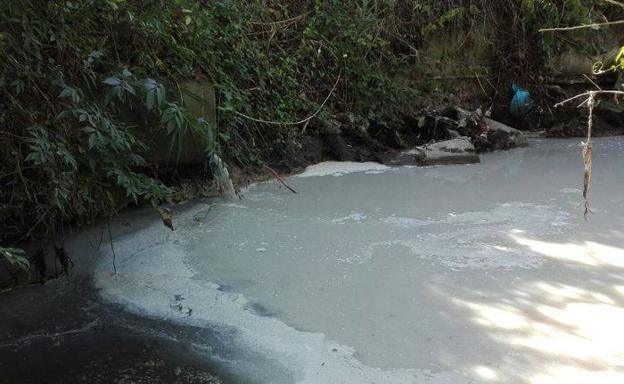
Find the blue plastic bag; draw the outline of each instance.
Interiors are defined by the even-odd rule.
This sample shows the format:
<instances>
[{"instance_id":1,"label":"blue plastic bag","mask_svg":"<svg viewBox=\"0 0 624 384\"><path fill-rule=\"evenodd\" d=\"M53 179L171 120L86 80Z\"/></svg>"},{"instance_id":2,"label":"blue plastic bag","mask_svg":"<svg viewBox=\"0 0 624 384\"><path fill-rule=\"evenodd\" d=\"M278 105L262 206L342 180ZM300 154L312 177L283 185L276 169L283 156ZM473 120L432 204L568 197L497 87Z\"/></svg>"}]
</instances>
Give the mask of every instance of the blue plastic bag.
<instances>
[{"instance_id":1,"label":"blue plastic bag","mask_svg":"<svg viewBox=\"0 0 624 384\"><path fill-rule=\"evenodd\" d=\"M521 88L513 82L512 87L514 94L511 103L510 108L511 114L515 117L521 117L526 113L530 106L531 101L529 92Z\"/></svg>"}]
</instances>

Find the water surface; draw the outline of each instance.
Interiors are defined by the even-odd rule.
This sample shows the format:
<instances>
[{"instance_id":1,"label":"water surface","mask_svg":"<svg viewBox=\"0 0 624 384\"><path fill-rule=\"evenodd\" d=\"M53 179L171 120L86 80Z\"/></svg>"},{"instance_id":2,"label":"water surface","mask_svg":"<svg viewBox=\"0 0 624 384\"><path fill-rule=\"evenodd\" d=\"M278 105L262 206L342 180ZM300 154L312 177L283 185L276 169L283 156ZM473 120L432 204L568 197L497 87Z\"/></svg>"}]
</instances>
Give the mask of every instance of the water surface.
<instances>
[{"instance_id":1,"label":"water surface","mask_svg":"<svg viewBox=\"0 0 624 384\"><path fill-rule=\"evenodd\" d=\"M149 314L184 322L226 325L238 330L235 340L244 349L258 351L278 362L300 382L470 383L475 382L534 383L624 382L624 320L624 234L623 229L624 138L607 138L594 142L594 169L591 199L594 214L585 222L580 206L583 177L579 140L534 140L529 148L483 155L481 164L424 168L338 167L335 163L287 180L300 193L292 194L272 181L251 187L237 204L199 204L180 214L178 232L169 235L156 225L121 242L123 277L112 280L101 277L105 297ZM184 297L182 308L176 312L175 295Z\"/></svg>"}]
</instances>

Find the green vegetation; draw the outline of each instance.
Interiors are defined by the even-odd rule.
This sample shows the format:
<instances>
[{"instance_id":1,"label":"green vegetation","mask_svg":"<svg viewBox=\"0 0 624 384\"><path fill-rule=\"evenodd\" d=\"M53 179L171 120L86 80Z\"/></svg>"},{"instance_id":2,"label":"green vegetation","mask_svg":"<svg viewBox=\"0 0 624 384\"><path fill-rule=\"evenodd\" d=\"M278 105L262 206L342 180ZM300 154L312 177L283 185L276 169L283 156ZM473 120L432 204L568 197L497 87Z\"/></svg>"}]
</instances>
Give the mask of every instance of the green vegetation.
<instances>
[{"instance_id":1,"label":"green vegetation","mask_svg":"<svg viewBox=\"0 0 624 384\"><path fill-rule=\"evenodd\" d=\"M576 0L506 0L508 5L473 0L437 1L356 0L276 1L109 0L42 1L2 1L0 18L0 244L9 245L33 238L53 241L65 226L111 216L129 204L159 204L168 197L167 173L175 172L175 165L164 168L146 158L150 151L168 152L174 164L186 147L185 138L193 137L208 155L216 151L229 162L244 167L280 157L305 134L316 135L320 124L338 113L348 113L355 119L368 120L375 136L388 135L404 123L403 116L426 103L425 85L419 91L404 79L422 63L419 53L430 37L459 29L496 52L488 66L498 76L530 80L538 76L527 63L542 65L561 41L553 34L542 43L537 28L588 22L606 10L602 1ZM181 84L188 81L214 83L218 108L218 129L208 116L193 114L185 101ZM249 118L280 123L297 121L321 109L309 125L262 124ZM154 148L150 138L161 133L169 138L167 148ZM15 249L1 248L1 256L10 262L20 259ZM319 108L329 94L328 103Z\"/></svg>"},{"instance_id":2,"label":"green vegetation","mask_svg":"<svg viewBox=\"0 0 624 384\"><path fill-rule=\"evenodd\" d=\"M0 259L3 259L7 262L13 265L17 266L23 270L27 271L30 267L30 263L24 256L24 251L20 249L12 248L8 248L0 247Z\"/></svg>"}]
</instances>

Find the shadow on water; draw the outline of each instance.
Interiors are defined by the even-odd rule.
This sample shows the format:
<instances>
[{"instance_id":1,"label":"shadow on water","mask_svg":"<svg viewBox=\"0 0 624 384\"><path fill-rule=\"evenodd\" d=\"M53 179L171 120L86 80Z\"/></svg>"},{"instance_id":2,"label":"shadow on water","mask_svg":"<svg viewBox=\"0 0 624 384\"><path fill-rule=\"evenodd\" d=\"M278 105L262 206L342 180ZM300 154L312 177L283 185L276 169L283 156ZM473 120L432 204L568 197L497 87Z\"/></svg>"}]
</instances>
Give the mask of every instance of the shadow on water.
<instances>
[{"instance_id":1,"label":"shadow on water","mask_svg":"<svg viewBox=\"0 0 624 384\"><path fill-rule=\"evenodd\" d=\"M439 299L451 303L463 311L462 317L468 323L475 339L484 339L486 343L500 352L497 358L487 361L472 359L470 355L462 357L462 370L471 371L486 382L541 384L550 383L621 383L623 378L624 354L624 249L588 241L561 243L542 241L511 234L517 243L552 260L549 275L538 278L524 278L518 282L510 281L508 285L496 290L479 290L445 291L439 287L434 290Z\"/></svg>"}]
</instances>

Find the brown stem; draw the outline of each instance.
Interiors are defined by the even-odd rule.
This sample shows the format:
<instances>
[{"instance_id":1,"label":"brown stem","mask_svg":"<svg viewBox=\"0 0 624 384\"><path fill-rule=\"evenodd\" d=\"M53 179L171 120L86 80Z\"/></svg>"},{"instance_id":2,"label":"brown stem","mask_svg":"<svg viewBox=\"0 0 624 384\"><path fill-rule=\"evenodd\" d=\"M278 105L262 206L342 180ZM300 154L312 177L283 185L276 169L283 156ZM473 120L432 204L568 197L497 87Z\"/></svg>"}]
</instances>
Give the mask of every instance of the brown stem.
<instances>
[{"instance_id":1,"label":"brown stem","mask_svg":"<svg viewBox=\"0 0 624 384\"><path fill-rule=\"evenodd\" d=\"M278 173L267 165L263 165L263 167L264 167L270 171L278 180L282 184L293 193L295 194L299 193L298 192L286 184L282 177L280 177Z\"/></svg>"}]
</instances>

